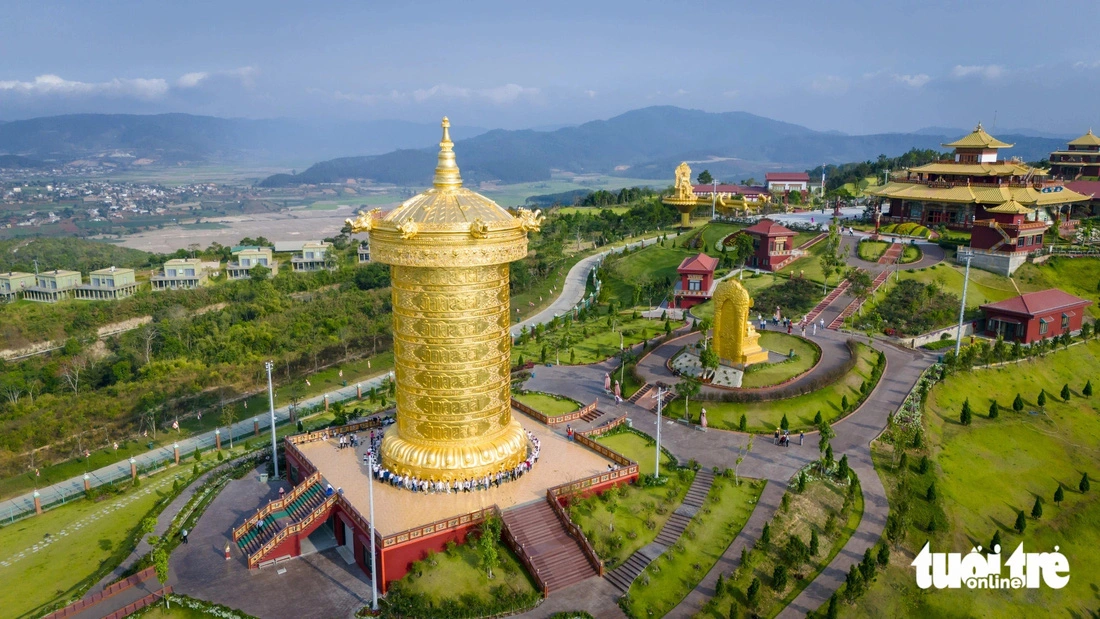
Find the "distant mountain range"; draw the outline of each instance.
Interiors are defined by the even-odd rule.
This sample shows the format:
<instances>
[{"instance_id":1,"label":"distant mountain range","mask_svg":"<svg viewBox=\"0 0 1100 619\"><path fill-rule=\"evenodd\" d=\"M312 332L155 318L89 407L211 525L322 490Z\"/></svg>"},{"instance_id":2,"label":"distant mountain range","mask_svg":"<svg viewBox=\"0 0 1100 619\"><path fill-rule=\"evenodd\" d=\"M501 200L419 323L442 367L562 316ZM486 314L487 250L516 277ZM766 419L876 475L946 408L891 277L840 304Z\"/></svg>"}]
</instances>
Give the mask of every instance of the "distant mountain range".
<instances>
[{"instance_id":1,"label":"distant mountain range","mask_svg":"<svg viewBox=\"0 0 1100 619\"><path fill-rule=\"evenodd\" d=\"M547 132L496 130L456 142L455 149L464 180L471 182L496 180L505 183L549 180L553 171L608 174L629 178L662 180L671 178L679 161L691 161L693 170L709 169L714 176L730 181L755 175L758 179L769 170L804 170L825 163L842 163L876 158L879 154L897 156L912 148L941 149L941 144L961 137L966 131L939 134L909 133L850 135L820 131L743 112L712 113L665 106L634 110L615 117ZM296 175L278 174L263 180L262 187L341 182L352 178L407 185L428 184L434 168L437 147L416 150L401 150L377 156L347 157L323 161ZM1017 145L1006 154L1030 160L1046 158L1051 151L1064 146L1065 140L1007 134L996 137Z\"/></svg>"},{"instance_id":2,"label":"distant mountain range","mask_svg":"<svg viewBox=\"0 0 1100 619\"><path fill-rule=\"evenodd\" d=\"M116 164L139 159L150 159L156 164L215 162L304 162L350 154L368 155L385 153L402 148L421 147L438 140L438 123L414 123L396 120L367 122L277 119L264 120L230 119L182 114L138 115L77 114L0 122L0 155L22 156L27 167L40 167L41 162L61 164L77 159L108 157ZM456 127L455 137L470 138L486 131L478 127ZM7 160L2 162L14 168L18 160Z\"/></svg>"},{"instance_id":3,"label":"distant mountain range","mask_svg":"<svg viewBox=\"0 0 1100 619\"><path fill-rule=\"evenodd\" d=\"M666 182L678 162L688 160L696 171L707 169L720 180L735 181L775 170L805 170L826 163L842 163L898 155L912 148L940 148L940 144L960 137L967 131L928 127L917 132L857 135L820 131L743 112L714 113L664 106L639 109L608 119L576 125L522 130L491 130L452 123L458 161L466 182L495 181L507 183L547 180L554 171L577 174L593 173ZM343 182L350 178L414 186L428 183L434 169L440 129L437 122L229 119L182 114L142 115L81 114L0 122L0 167L49 168L77 160L102 159L117 164L170 165L200 163L260 163L293 166L320 161L299 174L279 174L261 181L266 186ZM1017 145L1006 154L1030 160L1041 159L1066 143L1064 137L996 133L997 137Z\"/></svg>"}]
</instances>

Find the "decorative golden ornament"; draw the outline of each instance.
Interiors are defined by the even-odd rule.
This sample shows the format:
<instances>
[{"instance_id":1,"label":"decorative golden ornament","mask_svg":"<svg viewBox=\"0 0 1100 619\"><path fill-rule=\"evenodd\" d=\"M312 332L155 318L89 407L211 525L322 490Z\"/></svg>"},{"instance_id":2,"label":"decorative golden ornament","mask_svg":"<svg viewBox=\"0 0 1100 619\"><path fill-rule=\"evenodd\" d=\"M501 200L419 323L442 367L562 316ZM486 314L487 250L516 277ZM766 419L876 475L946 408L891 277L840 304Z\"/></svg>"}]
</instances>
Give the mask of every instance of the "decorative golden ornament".
<instances>
[{"instance_id":1,"label":"decorative golden ornament","mask_svg":"<svg viewBox=\"0 0 1100 619\"><path fill-rule=\"evenodd\" d=\"M753 305L753 301L745 288L736 279L730 278L720 282L716 287L712 299L715 308L713 334L713 342L714 350L718 357L733 364L743 366L768 361L768 352L759 345L759 335L749 320L749 311Z\"/></svg>"},{"instance_id":2,"label":"decorative golden ornament","mask_svg":"<svg viewBox=\"0 0 1100 619\"><path fill-rule=\"evenodd\" d=\"M527 458L527 438L520 424L512 418L510 402L509 263L527 255L527 229L537 229L540 220L537 212L515 217L491 200L463 187L449 134L449 120L445 117L433 187L410 199L370 226L372 259L391 265L397 416L395 427L387 432L381 448L382 466L399 474L446 481L479 477L512 468Z\"/></svg>"},{"instance_id":3,"label":"decorative golden ornament","mask_svg":"<svg viewBox=\"0 0 1100 619\"><path fill-rule=\"evenodd\" d=\"M345 221L351 228L352 233L359 233L368 232L371 230L373 222L378 216L381 210L380 208L376 208L366 211L360 211L354 219L346 219Z\"/></svg>"},{"instance_id":4,"label":"decorative golden ornament","mask_svg":"<svg viewBox=\"0 0 1100 619\"><path fill-rule=\"evenodd\" d=\"M526 232L535 231L539 231L542 223L545 218L541 215L541 210L532 211L522 207L517 210L519 220L520 220L522 229Z\"/></svg>"}]
</instances>

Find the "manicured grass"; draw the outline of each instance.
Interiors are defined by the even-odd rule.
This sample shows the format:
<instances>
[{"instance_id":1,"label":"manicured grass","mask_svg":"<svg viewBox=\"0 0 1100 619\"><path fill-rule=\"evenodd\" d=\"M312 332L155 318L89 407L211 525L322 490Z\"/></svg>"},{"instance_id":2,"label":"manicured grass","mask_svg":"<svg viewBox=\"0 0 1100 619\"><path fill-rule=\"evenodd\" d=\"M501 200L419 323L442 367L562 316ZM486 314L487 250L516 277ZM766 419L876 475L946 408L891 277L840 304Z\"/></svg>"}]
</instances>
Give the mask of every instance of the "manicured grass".
<instances>
[{"instance_id":1,"label":"manicured grass","mask_svg":"<svg viewBox=\"0 0 1100 619\"><path fill-rule=\"evenodd\" d=\"M414 564L414 569L399 582L403 592L423 597L430 601L435 608L442 608L453 605L462 597L483 605L491 604L497 598L495 594L498 588L505 592L529 595L536 591L535 584L515 555L502 543L498 543L499 566L493 570L494 578L489 579L485 571L479 567L479 558L474 544L469 541L445 552L433 554L428 558Z\"/></svg>"},{"instance_id":2,"label":"manicured grass","mask_svg":"<svg viewBox=\"0 0 1100 619\"><path fill-rule=\"evenodd\" d=\"M863 241L858 244L858 251L859 257L863 260L871 262L877 262L889 247L890 243L879 241Z\"/></svg>"},{"instance_id":3,"label":"manicured grass","mask_svg":"<svg viewBox=\"0 0 1100 619\"><path fill-rule=\"evenodd\" d=\"M781 509L769 524L771 540L768 545L756 548L749 553L747 565L739 567L735 574L726 574L732 587L726 587L724 592L707 603L701 616L717 619L725 619L732 604L744 610L748 604L744 594L754 577L762 583L758 600L752 611L763 617L774 616L794 599L816 578L848 541L860 522L864 506L862 494L857 490L848 507L844 507L848 486L839 484L830 478L810 478L804 492L799 494L793 487L788 490L790 504L786 511ZM796 536L809 546L811 531L817 531L819 538L819 552L806 563L796 566L788 564L788 586L777 592L771 588L775 566L782 563L780 552L790 537ZM827 527L831 515L834 523Z\"/></svg>"},{"instance_id":4,"label":"manicured grass","mask_svg":"<svg viewBox=\"0 0 1100 619\"><path fill-rule=\"evenodd\" d=\"M917 245L908 244L904 246L903 253L900 260L900 264L907 264L919 261L923 258L923 253Z\"/></svg>"},{"instance_id":5,"label":"manicured grass","mask_svg":"<svg viewBox=\"0 0 1100 619\"><path fill-rule=\"evenodd\" d=\"M823 240L810 248L807 255L789 264L778 272L782 274L797 276L801 275L813 281L820 283L824 283L824 276L821 269L820 258L826 248L826 241ZM839 283L843 276L835 273L829 279L828 284L830 289Z\"/></svg>"},{"instance_id":6,"label":"manicured grass","mask_svg":"<svg viewBox=\"0 0 1100 619\"><path fill-rule=\"evenodd\" d=\"M32 611L54 600L71 594L84 581L93 575L101 564L113 557L118 561L128 556L137 543L132 531L160 498L171 492L173 480L180 476L185 479L189 478L191 470L174 467L151 477L142 479L139 487L98 502L89 501L82 498L0 529L0 561L10 562L7 566L0 565L0 580L20 585L0 587L0 606L7 617L39 616Z\"/></svg>"},{"instance_id":7,"label":"manicured grass","mask_svg":"<svg viewBox=\"0 0 1100 619\"><path fill-rule=\"evenodd\" d=\"M668 469L668 482L662 486L643 487L636 483L620 487L573 503L570 507L570 516L583 531L607 569L613 569L623 563L636 551L654 540L675 509L681 504L694 477L694 472L684 469ZM608 509L614 505L614 514Z\"/></svg>"},{"instance_id":8,"label":"manicured grass","mask_svg":"<svg viewBox=\"0 0 1100 619\"><path fill-rule=\"evenodd\" d=\"M886 293L896 285L896 280L912 279L927 284L933 283L939 286L942 291L957 295L961 299L964 280L965 265L960 267L948 259L939 264L912 271L903 270L897 275L891 275L867 302L862 310L864 314L870 312L874 307L878 299L883 298ZM1018 295L1009 278L971 267L969 282L967 286L967 312L974 313L980 305L1003 300Z\"/></svg>"},{"instance_id":9,"label":"manicured grass","mask_svg":"<svg viewBox=\"0 0 1100 619\"><path fill-rule=\"evenodd\" d=\"M820 357L820 349L803 338L776 332L767 331L762 333L759 342L763 348L786 355L793 349L795 353L795 358L791 360L766 366L756 371L752 371L743 375L742 388L755 388L775 385L785 382L810 370L817 362Z\"/></svg>"},{"instance_id":10,"label":"manicured grass","mask_svg":"<svg viewBox=\"0 0 1100 619\"><path fill-rule=\"evenodd\" d=\"M1100 282L1100 258L1061 258L1055 257L1039 265L1029 263L1022 266L1013 276L1022 290L1033 291L1051 288L1057 288L1094 302L1087 310L1095 317L1100 317L1100 303L1098 303L1098 286Z\"/></svg>"},{"instance_id":11,"label":"manicured grass","mask_svg":"<svg viewBox=\"0 0 1100 619\"><path fill-rule=\"evenodd\" d=\"M543 346L547 347L546 362L551 363L558 361L562 363L589 364L601 361L619 353L620 344L629 347L642 341L664 334L664 322L658 319L632 318L632 312L624 312L616 316L612 322L617 322L614 330L608 326L606 314L591 317L584 323L571 322L569 333L573 343L570 347L560 350L560 355L555 354L555 347L560 345L561 339L565 331L563 326L543 336L539 342L532 337L526 342L512 347L512 363L517 364L521 355L525 361L541 362L541 353ZM681 321L671 321L672 330L683 325Z\"/></svg>"},{"instance_id":12,"label":"manicured grass","mask_svg":"<svg viewBox=\"0 0 1100 619\"><path fill-rule=\"evenodd\" d=\"M1100 495L1095 486L1083 495L1077 485L1085 471L1094 480L1100 477L1100 424L1097 417L1098 396L1082 397L1080 389L1100 365L1100 342L1095 341L1038 359L991 370L980 370L953 376L930 391L923 419L938 496L947 520L930 534L920 516L915 517L903 554L847 615L862 617L903 616L980 616L984 617L1091 616L1096 607L1095 576L1100 573L1100 558L1094 550L1100 543ZM988 546L995 531L1000 531L1003 561L1022 542L1027 552L1052 552L1056 544L1069 562L1071 577L1065 588L971 591L966 588L922 591L916 587L909 562L929 538L933 552L967 552L977 544ZM878 468L887 488L892 490L898 473L880 459ZM959 424L961 405L968 397L975 414L970 427ZM912 503L923 508L927 479L914 484ZM1013 531L1018 510L1028 514L1025 534ZM1029 516L1037 496L1043 499L1043 516L1038 520ZM1001 410L998 419L987 419L987 409L995 397ZM1025 401L1025 411L1017 414L1010 405L1017 392ZM1067 404L1056 395L1066 382L1074 393ZM1041 410L1035 401L1040 389L1047 389L1047 405ZM1061 484L1066 500L1055 505L1053 495ZM909 455L911 471L918 459ZM892 506L897 500L896 491L891 496Z\"/></svg>"},{"instance_id":13,"label":"manicured grass","mask_svg":"<svg viewBox=\"0 0 1100 619\"><path fill-rule=\"evenodd\" d=\"M36 478L32 469L18 476L0 480L0 499L28 492L37 487L44 487L82 475L86 472L125 461L129 458L149 451L147 444L153 442L154 448L168 446L181 439L210 431L224 424L220 415L212 412L202 416L179 419L180 432L159 432L156 436L118 440L119 449L115 450L112 445L92 449L90 458L79 457L50 466L40 467L41 476ZM368 358L350 361L322 370L308 377L312 385L303 389L302 398L317 396L333 391L345 381L350 385L393 369L393 352L385 352L368 359L372 368L367 368ZM253 395L234 405L236 422L267 412L269 407L268 395L265 391ZM281 386L275 388L275 407L281 407L290 403L290 386ZM338 376L342 369L344 374L343 378Z\"/></svg>"},{"instance_id":14,"label":"manicured grass","mask_svg":"<svg viewBox=\"0 0 1100 619\"><path fill-rule=\"evenodd\" d=\"M567 414L578 410L581 406L577 402L563 397L557 397L549 394L534 392L527 393L513 393L512 397L521 402L548 416L557 416Z\"/></svg>"},{"instance_id":15,"label":"manicured grass","mask_svg":"<svg viewBox=\"0 0 1100 619\"><path fill-rule=\"evenodd\" d=\"M196 610L182 607L177 604L166 609L163 602L157 602L157 605L151 610L145 612L140 616L144 619L205 619L216 616Z\"/></svg>"},{"instance_id":16,"label":"manicured grass","mask_svg":"<svg viewBox=\"0 0 1100 619\"><path fill-rule=\"evenodd\" d=\"M597 437L596 441L612 449L638 463L640 473L653 475L655 468L656 447L653 438L639 436L633 432L621 432L614 434ZM662 474L671 472L676 463L667 453L662 452L661 465Z\"/></svg>"},{"instance_id":17,"label":"manicured grass","mask_svg":"<svg viewBox=\"0 0 1100 619\"><path fill-rule=\"evenodd\" d=\"M763 488L763 482L744 482L738 487L730 478L716 477L704 505L694 517L677 543L644 570L632 584L622 604L630 616L639 617L662 616L674 607L693 589L729 546L749 518Z\"/></svg>"},{"instance_id":18,"label":"manicured grass","mask_svg":"<svg viewBox=\"0 0 1100 619\"><path fill-rule=\"evenodd\" d=\"M860 385L870 378L878 352L863 344L857 344L858 358L855 368L837 382L815 392L792 398L774 401L743 403L692 401L690 407L692 418L698 419L700 406L707 409L708 425L718 428L736 430L742 413L747 416L748 432L769 434L779 427L782 416L787 415L790 430L795 433L802 429L811 429L816 412L820 411L824 419L831 422L843 415L841 408L842 397L847 396L849 403L853 404L858 400ZM680 397L674 399L665 409L669 416L683 416L684 399Z\"/></svg>"}]
</instances>

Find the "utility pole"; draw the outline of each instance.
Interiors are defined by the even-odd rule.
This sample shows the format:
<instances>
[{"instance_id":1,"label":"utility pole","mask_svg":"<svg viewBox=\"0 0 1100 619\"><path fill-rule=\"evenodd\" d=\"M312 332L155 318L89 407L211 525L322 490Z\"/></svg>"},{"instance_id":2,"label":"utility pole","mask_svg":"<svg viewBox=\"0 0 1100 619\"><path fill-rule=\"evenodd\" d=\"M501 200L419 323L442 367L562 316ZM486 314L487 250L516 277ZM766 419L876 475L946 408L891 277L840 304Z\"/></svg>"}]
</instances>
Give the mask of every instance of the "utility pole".
<instances>
[{"instance_id":1,"label":"utility pole","mask_svg":"<svg viewBox=\"0 0 1100 619\"><path fill-rule=\"evenodd\" d=\"M377 581L376 556L375 533L375 522L373 492L374 462L377 456L374 452L374 448L372 443L371 448L370 468L368 472L369 517L370 521L371 555L371 562L372 610L378 611Z\"/></svg>"},{"instance_id":2,"label":"utility pole","mask_svg":"<svg viewBox=\"0 0 1100 619\"><path fill-rule=\"evenodd\" d=\"M716 192L717 184L717 179L712 179L713 183L712 198L712 208L711 219L714 220L716 215L716 208L717 190Z\"/></svg>"},{"instance_id":3,"label":"utility pole","mask_svg":"<svg viewBox=\"0 0 1100 619\"><path fill-rule=\"evenodd\" d=\"M971 260L973 254L972 250L966 252L965 256L966 264L964 279L964 284L959 314L959 322L957 332L957 339L955 349L956 360L960 354L963 326L964 314L965 310L969 275Z\"/></svg>"},{"instance_id":4,"label":"utility pole","mask_svg":"<svg viewBox=\"0 0 1100 619\"><path fill-rule=\"evenodd\" d=\"M271 420L271 430L272 450L274 478L278 480L279 474L277 456L276 423L273 394L272 380L271 376L274 362L268 361L265 364L267 375L269 391L269 404Z\"/></svg>"}]
</instances>

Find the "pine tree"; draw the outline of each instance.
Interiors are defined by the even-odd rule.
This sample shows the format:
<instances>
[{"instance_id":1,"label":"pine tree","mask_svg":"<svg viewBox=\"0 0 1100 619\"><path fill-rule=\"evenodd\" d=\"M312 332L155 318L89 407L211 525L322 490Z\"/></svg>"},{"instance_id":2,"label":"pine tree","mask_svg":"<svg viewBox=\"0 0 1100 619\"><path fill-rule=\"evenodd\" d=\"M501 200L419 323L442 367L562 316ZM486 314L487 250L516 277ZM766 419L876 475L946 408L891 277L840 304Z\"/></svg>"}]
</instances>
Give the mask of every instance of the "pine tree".
<instances>
[{"instance_id":1,"label":"pine tree","mask_svg":"<svg viewBox=\"0 0 1100 619\"><path fill-rule=\"evenodd\" d=\"M927 455L923 455L921 459L919 465L918 470L921 475L926 474L930 469L930 461Z\"/></svg>"},{"instance_id":2,"label":"pine tree","mask_svg":"<svg viewBox=\"0 0 1100 619\"><path fill-rule=\"evenodd\" d=\"M936 496L935 482L933 481L929 486L926 492L926 499L930 502L935 501L937 494Z\"/></svg>"},{"instance_id":3,"label":"pine tree","mask_svg":"<svg viewBox=\"0 0 1100 619\"><path fill-rule=\"evenodd\" d=\"M836 593L833 593L830 597L826 615L826 619L838 619L838 615L839 611L838 606L838 599Z\"/></svg>"},{"instance_id":4,"label":"pine tree","mask_svg":"<svg viewBox=\"0 0 1100 619\"><path fill-rule=\"evenodd\" d=\"M847 412L849 407L849 402L846 394L842 396L841 407L841 408L843 412Z\"/></svg>"},{"instance_id":5,"label":"pine tree","mask_svg":"<svg viewBox=\"0 0 1100 619\"><path fill-rule=\"evenodd\" d=\"M1039 392L1040 393L1037 398L1037 405L1040 407L1044 407L1046 403L1046 399L1045 388Z\"/></svg>"},{"instance_id":6,"label":"pine tree","mask_svg":"<svg viewBox=\"0 0 1100 619\"><path fill-rule=\"evenodd\" d=\"M1067 383L1062 387L1060 395L1064 402L1066 402L1070 399L1071 393Z\"/></svg>"},{"instance_id":7,"label":"pine tree","mask_svg":"<svg viewBox=\"0 0 1100 619\"><path fill-rule=\"evenodd\" d=\"M1093 389L1091 384L1091 380L1088 380L1082 391L1082 394L1087 397L1091 397L1093 393Z\"/></svg>"},{"instance_id":8,"label":"pine tree","mask_svg":"<svg viewBox=\"0 0 1100 619\"><path fill-rule=\"evenodd\" d=\"M1041 518L1043 512L1042 507L1042 502L1041 497L1036 497L1031 513L1031 516L1036 519Z\"/></svg>"},{"instance_id":9,"label":"pine tree","mask_svg":"<svg viewBox=\"0 0 1100 619\"><path fill-rule=\"evenodd\" d=\"M996 419L999 415L999 406L997 402L993 401L989 408L989 415L988 415L990 419Z\"/></svg>"},{"instance_id":10,"label":"pine tree","mask_svg":"<svg viewBox=\"0 0 1100 619\"><path fill-rule=\"evenodd\" d=\"M1084 493L1088 492L1090 488L1090 484L1089 479L1087 472L1083 474L1083 476L1079 484L1079 488L1080 492Z\"/></svg>"},{"instance_id":11,"label":"pine tree","mask_svg":"<svg viewBox=\"0 0 1100 619\"><path fill-rule=\"evenodd\" d=\"M937 530L937 526L936 517L933 515L929 520L926 529L928 533L933 533Z\"/></svg>"},{"instance_id":12,"label":"pine tree","mask_svg":"<svg viewBox=\"0 0 1100 619\"><path fill-rule=\"evenodd\" d=\"M960 423L963 425L970 426L972 419L972 410L968 398L963 402L962 410L960 416Z\"/></svg>"},{"instance_id":13,"label":"pine tree","mask_svg":"<svg viewBox=\"0 0 1100 619\"><path fill-rule=\"evenodd\" d=\"M748 606L755 607L757 602L758 597L761 586L759 579L754 577L746 591L746 599Z\"/></svg>"},{"instance_id":14,"label":"pine tree","mask_svg":"<svg viewBox=\"0 0 1100 619\"><path fill-rule=\"evenodd\" d=\"M781 592L786 588L788 579L787 566L782 564L779 564L774 567L772 578L771 588L777 592Z\"/></svg>"},{"instance_id":15,"label":"pine tree","mask_svg":"<svg viewBox=\"0 0 1100 619\"><path fill-rule=\"evenodd\" d=\"M789 423L786 414L784 414L781 419L780 426L781 430L788 430L789 428Z\"/></svg>"},{"instance_id":16,"label":"pine tree","mask_svg":"<svg viewBox=\"0 0 1100 619\"><path fill-rule=\"evenodd\" d=\"M747 418L745 414L742 414L740 417L738 427L739 431L743 432L747 431Z\"/></svg>"},{"instance_id":17,"label":"pine tree","mask_svg":"<svg viewBox=\"0 0 1100 619\"><path fill-rule=\"evenodd\" d=\"M813 422L815 426L819 426L822 424L823 418L820 410L816 412L815 417ZM1087 388L1091 391L1091 386L1087 386Z\"/></svg>"},{"instance_id":18,"label":"pine tree","mask_svg":"<svg viewBox=\"0 0 1100 619\"><path fill-rule=\"evenodd\" d=\"M723 575L719 573L715 586L715 596L720 596L723 592L724 588L724 584L725 584Z\"/></svg>"},{"instance_id":19,"label":"pine tree","mask_svg":"<svg viewBox=\"0 0 1100 619\"><path fill-rule=\"evenodd\" d=\"M799 475L797 483L797 489L800 494L804 492L806 488L807 482L805 471L801 471Z\"/></svg>"},{"instance_id":20,"label":"pine tree","mask_svg":"<svg viewBox=\"0 0 1100 619\"><path fill-rule=\"evenodd\" d=\"M1059 484L1054 494L1053 500L1056 504L1060 504L1064 499L1064 492L1062 486Z\"/></svg>"},{"instance_id":21,"label":"pine tree","mask_svg":"<svg viewBox=\"0 0 1100 619\"><path fill-rule=\"evenodd\" d=\"M842 479L848 479L850 470L846 453L842 457L838 464L838 468L837 475Z\"/></svg>"},{"instance_id":22,"label":"pine tree","mask_svg":"<svg viewBox=\"0 0 1100 619\"><path fill-rule=\"evenodd\" d=\"M818 554L820 542L816 529L811 530L811 535L808 549L810 557L814 557Z\"/></svg>"},{"instance_id":23,"label":"pine tree","mask_svg":"<svg viewBox=\"0 0 1100 619\"><path fill-rule=\"evenodd\" d=\"M762 529L760 539L762 546L767 546L770 542L770 523L765 523Z\"/></svg>"},{"instance_id":24,"label":"pine tree","mask_svg":"<svg viewBox=\"0 0 1100 619\"><path fill-rule=\"evenodd\" d=\"M884 567L889 564L890 555L889 546L885 543L881 543L878 550L877 557L877 561L879 565Z\"/></svg>"},{"instance_id":25,"label":"pine tree","mask_svg":"<svg viewBox=\"0 0 1100 619\"><path fill-rule=\"evenodd\" d=\"M857 565L853 564L850 569L846 578L844 593L846 601L853 602L861 595L863 586L862 577Z\"/></svg>"},{"instance_id":26,"label":"pine tree","mask_svg":"<svg viewBox=\"0 0 1100 619\"><path fill-rule=\"evenodd\" d=\"M1026 529L1027 524L1025 515L1022 510L1018 512L1014 527L1017 532L1022 534Z\"/></svg>"},{"instance_id":27,"label":"pine tree","mask_svg":"<svg viewBox=\"0 0 1100 619\"><path fill-rule=\"evenodd\" d=\"M1001 546L1001 537L998 529L994 534L987 550L994 553L999 552L998 548Z\"/></svg>"},{"instance_id":28,"label":"pine tree","mask_svg":"<svg viewBox=\"0 0 1100 619\"><path fill-rule=\"evenodd\" d=\"M1024 409L1024 403L1021 394L1017 393L1013 402L1012 408L1016 412L1022 412Z\"/></svg>"},{"instance_id":29,"label":"pine tree","mask_svg":"<svg viewBox=\"0 0 1100 619\"><path fill-rule=\"evenodd\" d=\"M898 469L901 471L908 471L908 457L906 452L902 452L899 462Z\"/></svg>"},{"instance_id":30,"label":"pine tree","mask_svg":"<svg viewBox=\"0 0 1100 619\"><path fill-rule=\"evenodd\" d=\"M876 563L871 548L866 548L863 560L860 565L860 570L865 582L869 583L874 579L876 570Z\"/></svg>"}]
</instances>

